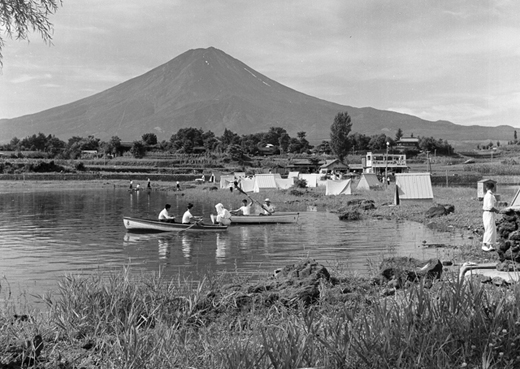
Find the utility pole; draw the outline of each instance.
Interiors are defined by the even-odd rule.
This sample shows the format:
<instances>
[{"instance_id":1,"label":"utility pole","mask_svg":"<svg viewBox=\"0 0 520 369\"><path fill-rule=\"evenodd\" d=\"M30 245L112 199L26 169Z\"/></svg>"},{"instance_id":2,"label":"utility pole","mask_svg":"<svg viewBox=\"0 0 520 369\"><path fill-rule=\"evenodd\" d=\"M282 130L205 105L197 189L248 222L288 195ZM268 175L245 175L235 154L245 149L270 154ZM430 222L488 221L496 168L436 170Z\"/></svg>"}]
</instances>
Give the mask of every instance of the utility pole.
<instances>
[{"instance_id":1,"label":"utility pole","mask_svg":"<svg viewBox=\"0 0 520 369\"><path fill-rule=\"evenodd\" d=\"M388 152L390 143L388 142L386 142L386 148L385 165L385 180L384 178L387 188L389 184L388 177Z\"/></svg>"}]
</instances>

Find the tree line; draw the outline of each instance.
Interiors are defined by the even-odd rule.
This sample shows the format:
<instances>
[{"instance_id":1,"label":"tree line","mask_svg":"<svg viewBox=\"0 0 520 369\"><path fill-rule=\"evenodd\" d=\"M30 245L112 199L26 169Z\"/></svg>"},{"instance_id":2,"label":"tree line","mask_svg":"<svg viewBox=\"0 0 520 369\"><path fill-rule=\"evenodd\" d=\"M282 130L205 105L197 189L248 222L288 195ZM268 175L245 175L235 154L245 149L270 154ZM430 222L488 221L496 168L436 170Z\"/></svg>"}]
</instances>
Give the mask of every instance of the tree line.
<instances>
[{"instance_id":1,"label":"tree line","mask_svg":"<svg viewBox=\"0 0 520 369\"><path fill-rule=\"evenodd\" d=\"M8 151L34 151L45 152L49 158L72 159L78 159L84 151L91 150L104 155L119 156L128 151L136 158L143 158L148 151L166 152L183 154L206 153L221 153L226 154L233 160L240 161L246 156L254 156L262 154L323 154L336 156L339 160L344 161L348 155L370 151L375 152L385 151L388 147L390 153L394 152L396 144L405 134L399 128L393 138L384 134L379 134L368 136L363 134L351 132L352 122L348 112L340 112L336 116L330 128L330 141L325 140L316 146L311 145L306 137L306 132L298 132L296 137L291 137L285 129L280 127L272 127L266 132L239 135L228 129L219 137L211 131L205 131L199 128L182 128L172 135L169 140L158 141L156 134L152 133L144 133L140 140L133 141L130 146L124 145L118 136L113 136L107 142L93 136L83 137L75 136L65 142L53 135L47 135L40 133L21 139L15 137L7 144L0 146L0 149ZM418 137L418 149L407 149L407 155L416 155L420 150L424 151L435 152L439 155L452 155L454 151L453 147L445 140L428 137Z\"/></svg>"}]
</instances>

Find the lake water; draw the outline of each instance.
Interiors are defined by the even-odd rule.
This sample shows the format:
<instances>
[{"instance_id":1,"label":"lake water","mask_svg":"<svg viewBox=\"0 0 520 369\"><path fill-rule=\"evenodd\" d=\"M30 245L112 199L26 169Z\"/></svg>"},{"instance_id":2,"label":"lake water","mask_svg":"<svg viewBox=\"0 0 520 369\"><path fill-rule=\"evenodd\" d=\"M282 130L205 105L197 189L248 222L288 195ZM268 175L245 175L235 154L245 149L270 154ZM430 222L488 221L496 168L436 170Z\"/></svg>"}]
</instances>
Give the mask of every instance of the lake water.
<instances>
[{"instance_id":1,"label":"lake water","mask_svg":"<svg viewBox=\"0 0 520 369\"><path fill-rule=\"evenodd\" d=\"M435 232L418 223L375 220L352 222L341 222L336 214L314 209L288 208L283 210L301 211L300 220L295 224L231 226L225 233L200 233L192 232L145 234L127 233L123 225L122 216L155 218L166 202L172 204L172 212L180 217L189 201L178 193L161 191L130 193L124 189L24 191L21 187L19 192L11 190L0 194L0 282L4 295L8 284L14 294L24 291L30 294L51 291L55 288L57 279L66 274L88 274L102 270L119 270L126 265L134 272L163 270L163 275L197 280L207 273L227 271L243 273L269 272L307 257L313 258L327 266L343 265L360 274L366 274L371 261L377 264L384 257L402 255L422 258L437 257L437 250L420 247L423 242L459 245L466 241L461 234ZM189 199L195 206L192 213L203 216L209 223L209 214L214 211L214 205L202 197L198 200Z\"/></svg>"}]
</instances>

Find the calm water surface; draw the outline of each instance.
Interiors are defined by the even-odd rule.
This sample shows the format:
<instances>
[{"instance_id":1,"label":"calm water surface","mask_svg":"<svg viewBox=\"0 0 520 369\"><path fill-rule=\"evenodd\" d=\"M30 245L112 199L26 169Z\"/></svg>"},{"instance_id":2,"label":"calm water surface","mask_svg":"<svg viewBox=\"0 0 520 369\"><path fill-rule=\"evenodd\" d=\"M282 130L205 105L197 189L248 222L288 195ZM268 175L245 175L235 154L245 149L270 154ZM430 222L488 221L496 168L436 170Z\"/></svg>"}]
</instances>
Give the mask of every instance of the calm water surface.
<instances>
[{"instance_id":1,"label":"calm water surface","mask_svg":"<svg viewBox=\"0 0 520 369\"><path fill-rule=\"evenodd\" d=\"M203 216L209 221L209 214L214 211L214 204L205 199L205 195L189 199L174 192L129 193L124 189L102 189L96 190L74 190L0 193L0 284L3 288L8 284L13 292L40 293L53 290L59 277L66 274L88 274L101 270L118 270L129 265L132 271L157 271L162 268L164 275L198 280L206 273L225 271L237 271L241 273L269 272L309 256L331 267L339 263L362 274L366 273L371 260L376 263L386 256L402 255L424 258L437 256L436 250L419 247L423 242L459 245L466 242L461 234L434 232L417 223L374 220L358 222L341 222L335 214L313 209L289 208L278 205L278 209L303 211L297 224L232 226L224 233L200 233L192 232L145 234L126 233L122 220L123 215L155 218L166 202L171 203L173 212L180 218L188 201L196 204L192 213ZM228 207L236 207L242 198L237 196L236 204L224 204Z\"/></svg>"}]
</instances>

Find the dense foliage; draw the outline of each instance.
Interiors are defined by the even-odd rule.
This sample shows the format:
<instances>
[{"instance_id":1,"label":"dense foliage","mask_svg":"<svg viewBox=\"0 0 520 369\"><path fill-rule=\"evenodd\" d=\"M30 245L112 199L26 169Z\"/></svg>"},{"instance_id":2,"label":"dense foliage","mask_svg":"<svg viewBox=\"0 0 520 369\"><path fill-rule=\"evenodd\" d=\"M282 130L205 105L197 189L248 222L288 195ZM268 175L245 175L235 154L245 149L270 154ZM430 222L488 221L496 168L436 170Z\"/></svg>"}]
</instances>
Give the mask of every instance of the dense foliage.
<instances>
[{"instance_id":1,"label":"dense foliage","mask_svg":"<svg viewBox=\"0 0 520 369\"><path fill-rule=\"evenodd\" d=\"M352 124L351 118L347 112L337 114L331 127L330 138L330 145L334 153L342 163L347 156L350 149L350 143L348 139L348 136L351 130Z\"/></svg>"},{"instance_id":2,"label":"dense foliage","mask_svg":"<svg viewBox=\"0 0 520 369\"><path fill-rule=\"evenodd\" d=\"M368 152L382 152L389 148L389 152L394 152L395 140L383 134L369 136L358 133L350 133L352 122L347 112L337 114L331 129L331 141L324 141L315 147L310 144L304 131L297 132L297 137L291 137L285 129L280 127L272 127L266 132L248 134L240 136L227 128L219 138L213 132L195 128L182 128L172 135L169 141L158 142L157 137L154 133L143 134L140 140L124 143L116 136L111 137L109 141L102 141L94 136L82 137L75 136L65 142L53 135L47 135L40 133L21 139L15 137L7 144L0 146L0 150L15 151L20 158L22 151L46 153L40 157L63 159L78 159L85 155L100 157L122 156L127 152L137 158L145 157L148 152L187 154L226 154L229 160L241 162L252 156L280 154L322 154L329 155L333 153L342 160L349 154ZM419 137L419 146L416 153L420 150L441 155L452 155L454 151L447 141L430 137ZM413 156L413 152L407 151L406 155ZM404 134L401 129L396 136Z\"/></svg>"}]
</instances>

